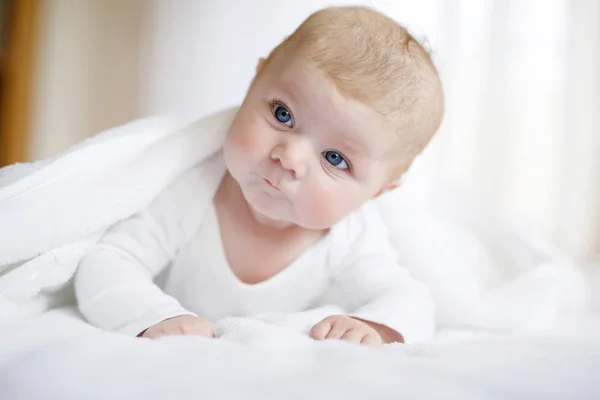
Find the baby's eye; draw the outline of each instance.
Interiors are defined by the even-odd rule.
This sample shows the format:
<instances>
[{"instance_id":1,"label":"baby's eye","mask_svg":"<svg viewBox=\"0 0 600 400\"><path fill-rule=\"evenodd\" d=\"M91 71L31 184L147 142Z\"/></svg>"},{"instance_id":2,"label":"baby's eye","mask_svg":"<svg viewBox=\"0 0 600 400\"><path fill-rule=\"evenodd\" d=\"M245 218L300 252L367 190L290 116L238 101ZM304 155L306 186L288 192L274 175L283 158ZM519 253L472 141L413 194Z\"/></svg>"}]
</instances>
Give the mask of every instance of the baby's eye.
<instances>
[{"instance_id":1,"label":"baby's eye","mask_svg":"<svg viewBox=\"0 0 600 400\"><path fill-rule=\"evenodd\" d=\"M324 154L323 155L328 162L335 167L339 169L345 170L349 168L349 167L347 163L344 159L342 155L335 151L326 151L322 153Z\"/></svg>"},{"instance_id":2,"label":"baby's eye","mask_svg":"<svg viewBox=\"0 0 600 400\"><path fill-rule=\"evenodd\" d=\"M279 122L291 128L293 127L292 117L290 112L284 107L280 105L276 104L274 104L272 110L273 114L277 120Z\"/></svg>"}]
</instances>

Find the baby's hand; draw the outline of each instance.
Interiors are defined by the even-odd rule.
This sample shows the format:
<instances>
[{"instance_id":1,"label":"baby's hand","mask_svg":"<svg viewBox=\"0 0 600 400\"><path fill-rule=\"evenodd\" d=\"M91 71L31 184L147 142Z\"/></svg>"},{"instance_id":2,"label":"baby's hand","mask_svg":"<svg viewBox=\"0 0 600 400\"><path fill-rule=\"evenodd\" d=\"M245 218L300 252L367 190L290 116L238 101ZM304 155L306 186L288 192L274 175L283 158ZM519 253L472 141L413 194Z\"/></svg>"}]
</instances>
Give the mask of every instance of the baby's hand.
<instances>
[{"instance_id":1,"label":"baby's hand","mask_svg":"<svg viewBox=\"0 0 600 400\"><path fill-rule=\"evenodd\" d=\"M197 335L210 338L215 336L212 326L208 321L201 317L190 315L181 315L160 322L152 326L139 335L141 337L153 339L163 336L174 335Z\"/></svg>"},{"instance_id":2,"label":"baby's hand","mask_svg":"<svg viewBox=\"0 0 600 400\"><path fill-rule=\"evenodd\" d=\"M339 339L352 342L370 345L379 345L383 344L382 338L376 330L363 321L344 315L329 316L311 328L310 337L316 340L331 339Z\"/></svg>"}]
</instances>

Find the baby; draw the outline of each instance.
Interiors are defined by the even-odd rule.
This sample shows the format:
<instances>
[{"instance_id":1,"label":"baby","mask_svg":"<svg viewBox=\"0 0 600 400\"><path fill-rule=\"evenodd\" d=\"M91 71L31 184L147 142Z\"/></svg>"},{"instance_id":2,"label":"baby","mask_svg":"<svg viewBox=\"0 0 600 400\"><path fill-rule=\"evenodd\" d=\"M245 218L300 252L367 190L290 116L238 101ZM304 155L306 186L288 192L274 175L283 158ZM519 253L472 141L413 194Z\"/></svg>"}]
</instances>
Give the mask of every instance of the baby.
<instances>
[{"instance_id":1,"label":"baby","mask_svg":"<svg viewBox=\"0 0 600 400\"><path fill-rule=\"evenodd\" d=\"M348 315L332 315L315 324L308 334L316 340L337 339L371 345L395 342L427 340L434 331L433 303L428 290L399 266L380 217L368 201L398 185L399 179L437 131L443 115L443 95L440 80L428 54L406 30L388 17L365 7L328 8L312 15L265 59L261 59L244 101L228 129L222 152L205 162L212 166L188 170L142 212L113 226L81 262L74 283L81 313L93 324L106 329L148 338L170 335L214 336L211 323L225 317L253 315L268 312L295 312L310 309L331 286L343 294L348 304ZM200 213L195 195L206 188L211 178L216 182L211 205L203 208L201 222L195 223L194 213Z\"/></svg>"}]
</instances>

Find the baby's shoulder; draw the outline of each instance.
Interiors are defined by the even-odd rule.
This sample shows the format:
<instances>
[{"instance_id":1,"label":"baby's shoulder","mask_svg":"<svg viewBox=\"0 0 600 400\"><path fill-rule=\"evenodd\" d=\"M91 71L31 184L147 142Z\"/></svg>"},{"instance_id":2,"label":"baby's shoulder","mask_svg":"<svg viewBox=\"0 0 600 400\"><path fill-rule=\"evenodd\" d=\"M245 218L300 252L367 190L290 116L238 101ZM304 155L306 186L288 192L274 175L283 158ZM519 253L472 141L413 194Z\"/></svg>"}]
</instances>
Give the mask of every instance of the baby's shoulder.
<instances>
[{"instance_id":1,"label":"baby's shoulder","mask_svg":"<svg viewBox=\"0 0 600 400\"><path fill-rule=\"evenodd\" d=\"M372 201L368 201L358 209L351 213L331 228L332 233L336 236L343 238L347 241L370 235L376 232L386 232L386 226L378 209Z\"/></svg>"},{"instance_id":2,"label":"baby's shoulder","mask_svg":"<svg viewBox=\"0 0 600 400\"><path fill-rule=\"evenodd\" d=\"M196 231L202 220L207 208L211 202L217 187L224 173L224 166L222 155L218 153L191 167L173 180L142 212L171 234L175 234L187 238Z\"/></svg>"},{"instance_id":3,"label":"baby's shoulder","mask_svg":"<svg viewBox=\"0 0 600 400\"><path fill-rule=\"evenodd\" d=\"M159 196L154 201L155 208L177 208L185 214L189 207L195 207L197 204L197 200L209 199L211 200L214 193L225 172L224 161L220 150L206 159L192 166L171 181L171 182Z\"/></svg>"},{"instance_id":4,"label":"baby's shoulder","mask_svg":"<svg viewBox=\"0 0 600 400\"><path fill-rule=\"evenodd\" d=\"M331 228L330 235L331 247L330 251L331 259L334 264L351 253L359 252L363 249L373 247L369 244L377 243L377 246L387 247L389 243L389 233L380 213L374 202L369 201L346 217Z\"/></svg>"}]
</instances>

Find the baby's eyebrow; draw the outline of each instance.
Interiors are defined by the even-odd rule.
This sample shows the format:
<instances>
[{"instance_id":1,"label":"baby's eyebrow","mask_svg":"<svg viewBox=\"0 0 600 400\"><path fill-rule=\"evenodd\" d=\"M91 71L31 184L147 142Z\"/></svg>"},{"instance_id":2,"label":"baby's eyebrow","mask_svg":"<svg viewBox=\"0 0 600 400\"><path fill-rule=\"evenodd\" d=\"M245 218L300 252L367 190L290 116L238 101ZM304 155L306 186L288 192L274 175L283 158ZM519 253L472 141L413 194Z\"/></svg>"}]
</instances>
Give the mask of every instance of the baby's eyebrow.
<instances>
[{"instance_id":1,"label":"baby's eyebrow","mask_svg":"<svg viewBox=\"0 0 600 400\"><path fill-rule=\"evenodd\" d=\"M291 85L283 84L279 84L270 88L268 91L270 97L274 96L278 97L278 100L283 101L290 109L297 121L301 116L304 105L302 103L302 96L298 96L298 92L289 86Z\"/></svg>"},{"instance_id":2,"label":"baby's eyebrow","mask_svg":"<svg viewBox=\"0 0 600 400\"><path fill-rule=\"evenodd\" d=\"M291 82L286 80L283 80L276 85L276 90L289 99L293 103L297 105L305 100L303 95L302 90L295 82Z\"/></svg>"},{"instance_id":3,"label":"baby's eyebrow","mask_svg":"<svg viewBox=\"0 0 600 400\"><path fill-rule=\"evenodd\" d=\"M334 134L339 137L339 142L342 146L350 151L354 155L369 153L370 147L365 143L360 143L363 141L357 141L354 135L347 133L343 131L338 131Z\"/></svg>"}]
</instances>

